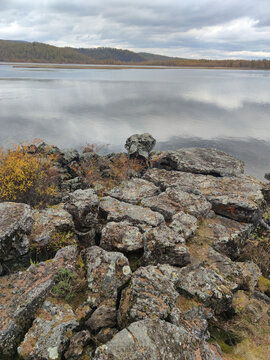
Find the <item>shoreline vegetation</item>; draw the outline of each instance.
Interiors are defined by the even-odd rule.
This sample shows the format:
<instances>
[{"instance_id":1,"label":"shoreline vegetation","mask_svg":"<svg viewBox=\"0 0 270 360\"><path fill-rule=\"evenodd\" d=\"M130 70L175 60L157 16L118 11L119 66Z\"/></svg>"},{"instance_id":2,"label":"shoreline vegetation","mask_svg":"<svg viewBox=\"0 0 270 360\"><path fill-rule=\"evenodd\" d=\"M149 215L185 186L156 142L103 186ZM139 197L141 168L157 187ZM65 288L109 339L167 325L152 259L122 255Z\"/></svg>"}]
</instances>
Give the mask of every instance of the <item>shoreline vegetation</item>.
<instances>
[{"instance_id":1,"label":"shoreline vegetation","mask_svg":"<svg viewBox=\"0 0 270 360\"><path fill-rule=\"evenodd\" d=\"M172 57L148 53L138 53L128 50L101 47L95 48L75 48L67 47L63 48L37 42L30 43L21 41L0 40L0 63L18 63L15 67L55 68L82 69L152 69L185 68L233 69L256 70L270 70L270 60L266 59L251 60L237 59L223 59L219 60L209 59L189 59L178 57Z\"/></svg>"}]
</instances>

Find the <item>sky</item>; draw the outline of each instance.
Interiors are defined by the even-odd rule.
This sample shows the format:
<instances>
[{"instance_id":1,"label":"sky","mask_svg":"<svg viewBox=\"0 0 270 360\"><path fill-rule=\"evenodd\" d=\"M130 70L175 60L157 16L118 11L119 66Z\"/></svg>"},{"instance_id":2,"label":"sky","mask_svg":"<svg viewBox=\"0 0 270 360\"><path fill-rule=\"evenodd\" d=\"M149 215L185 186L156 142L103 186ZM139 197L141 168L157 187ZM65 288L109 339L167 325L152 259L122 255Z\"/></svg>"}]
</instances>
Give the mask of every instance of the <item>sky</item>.
<instances>
[{"instance_id":1,"label":"sky","mask_svg":"<svg viewBox=\"0 0 270 360\"><path fill-rule=\"evenodd\" d=\"M187 58L207 58L218 59L223 58L270 59L270 0L100 0L0 0L0 39L13 40L37 41L59 46L86 47L114 47Z\"/></svg>"}]
</instances>

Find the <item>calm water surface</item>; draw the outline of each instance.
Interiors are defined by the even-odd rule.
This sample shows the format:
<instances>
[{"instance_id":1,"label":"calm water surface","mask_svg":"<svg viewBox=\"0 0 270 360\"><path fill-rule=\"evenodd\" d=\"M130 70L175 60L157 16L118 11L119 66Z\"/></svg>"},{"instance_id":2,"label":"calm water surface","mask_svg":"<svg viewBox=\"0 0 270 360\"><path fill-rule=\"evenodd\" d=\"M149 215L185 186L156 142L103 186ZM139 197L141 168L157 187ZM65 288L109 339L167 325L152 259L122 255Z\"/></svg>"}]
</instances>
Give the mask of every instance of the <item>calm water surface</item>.
<instances>
[{"instance_id":1,"label":"calm water surface","mask_svg":"<svg viewBox=\"0 0 270 360\"><path fill-rule=\"evenodd\" d=\"M108 144L111 150L122 150L127 137L135 133L150 132L158 141L157 148L162 149L195 146L214 146L231 153L246 161L247 172L262 177L265 172L270 170L270 72L254 71L183 69L123 69L119 70L97 69L20 69L7 64L0 66L0 145L39 138L62 147L78 147L87 143Z\"/></svg>"}]
</instances>

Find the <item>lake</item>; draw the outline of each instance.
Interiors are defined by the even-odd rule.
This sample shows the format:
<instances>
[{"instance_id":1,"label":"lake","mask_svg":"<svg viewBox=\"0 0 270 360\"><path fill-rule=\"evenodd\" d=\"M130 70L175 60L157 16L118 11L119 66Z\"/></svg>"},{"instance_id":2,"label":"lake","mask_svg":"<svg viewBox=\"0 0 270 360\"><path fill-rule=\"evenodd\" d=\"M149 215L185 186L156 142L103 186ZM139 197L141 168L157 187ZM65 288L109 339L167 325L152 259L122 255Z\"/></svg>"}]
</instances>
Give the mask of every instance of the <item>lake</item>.
<instances>
[{"instance_id":1,"label":"lake","mask_svg":"<svg viewBox=\"0 0 270 360\"><path fill-rule=\"evenodd\" d=\"M270 171L270 71L195 69L47 69L35 69L13 68L12 64L1 64L0 69L0 142L2 146L38 138L61 147L79 147L88 143L101 144L108 144L109 151L123 150L123 146L127 137L135 133L150 132L157 140L156 149L173 149L193 146L216 147L237 156L246 162L247 172L262 178L265 172Z\"/></svg>"}]
</instances>

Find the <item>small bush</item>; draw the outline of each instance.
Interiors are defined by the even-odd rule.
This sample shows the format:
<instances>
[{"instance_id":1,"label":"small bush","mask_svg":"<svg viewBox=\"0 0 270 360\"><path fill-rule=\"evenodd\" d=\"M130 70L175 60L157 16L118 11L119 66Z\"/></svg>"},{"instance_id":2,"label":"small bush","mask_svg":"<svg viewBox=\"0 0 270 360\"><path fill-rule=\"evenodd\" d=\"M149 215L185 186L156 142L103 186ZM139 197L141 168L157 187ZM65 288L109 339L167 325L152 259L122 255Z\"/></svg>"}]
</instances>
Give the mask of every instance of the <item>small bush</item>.
<instances>
[{"instance_id":1,"label":"small bush","mask_svg":"<svg viewBox=\"0 0 270 360\"><path fill-rule=\"evenodd\" d=\"M19 146L6 150L0 149L0 201L10 201L23 202L35 206L42 205L48 202L51 197L56 193L56 171L52 169L54 159L53 156L43 156L40 154L29 154L27 151L27 146L19 145Z\"/></svg>"}]
</instances>

